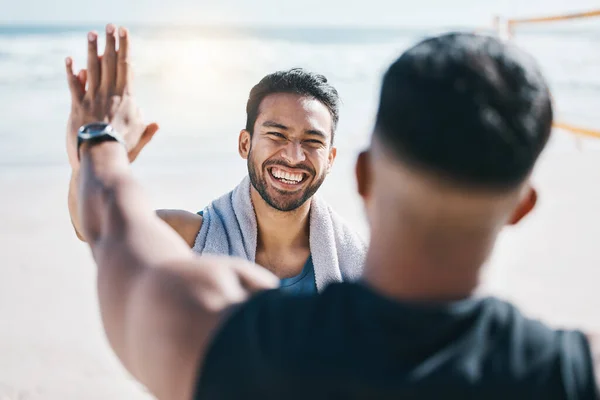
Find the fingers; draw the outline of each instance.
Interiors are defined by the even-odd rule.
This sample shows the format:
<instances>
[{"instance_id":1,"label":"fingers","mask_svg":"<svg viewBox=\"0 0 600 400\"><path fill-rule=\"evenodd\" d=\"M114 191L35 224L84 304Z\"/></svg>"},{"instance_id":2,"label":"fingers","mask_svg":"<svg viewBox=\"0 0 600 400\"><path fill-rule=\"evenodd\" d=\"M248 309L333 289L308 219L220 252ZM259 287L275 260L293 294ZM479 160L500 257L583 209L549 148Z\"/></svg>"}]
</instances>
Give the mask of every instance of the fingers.
<instances>
[{"instance_id":1,"label":"fingers","mask_svg":"<svg viewBox=\"0 0 600 400\"><path fill-rule=\"evenodd\" d=\"M85 93L87 81L87 70L85 69L81 69L83 70L80 70L77 76L80 82L80 84L84 93Z\"/></svg>"},{"instance_id":2,"label":"fingers","mask_svg":"<svg viewBox=\"0 0 600 400\"><path fill-rule=\"evenodd\" d=\"M240 262L232 263L233 268L235 269L242 284L245 288L251 292L275 288L279 286L279 281L276 276L266 269L258 265L247 262Z\"/></svg>"},{"instance_id":3,"label":"fingers","mask_svg":"<svg viewBox=\"0 0 600 400\"><path fill-rule=\"evenodd\" d=\"M150 123L146 128L143 134L135 148L128 153L129 161L132 162L135 160L141 151L151 140L155 134L159 129L158 124L154 123Z\"/></svg>"},{"instance_id":4,"label":"fingers","mask_svg":"<svg viewBox=\"0 0 600 400\"><path fill-rule=\"evenodd\" d=\"M110 95L115 94L122 94L128 91L131 85L130 75L129 50L129 32L123 27L119 29L119 49L117 52L117 31L116 26L109 23L106 27L106 44L104 52L102 56L98 56L98 35L95 31L88 32L88 52L87 71L86 75L88 88L86 93L90 97L94 97L97 91L101 89L105 93Z\"/></svg>"},{"instance_id":5,"label":"fingers","mask_svg":"<svg viewBox=\"0 0 600 400\"><path fill-rule=\"evenodd\" d=\"M67 77L68 84L71 95L72 101L74 104L78 104L82 99L86 91L82 89L79 78L74 74L73 69L73 63L72 58L68 57L65 61Z\"/></svg>"},{"instance_id":6,"label":"fingers","mask_svg":"<svg viewBox=\"0 0 600 400\"><path fill-rule=\"evenodd\" d=\"M160 128L158 124L155 122L153 122L146 127L146 132L145 130L144 136L148 136L146 143L150 141L150 140L154 135Z\"/></svg>"},{"instance_id":7,"label":"fingers","mask_svg":"<svg viewBox=\"0 0 600 400\"><path fill-rule=\"evenodd\" d=\"M98 89L100 82L100 65L98 57L97 38L98 36L96 32L93 31L88 33L87 79L88 79L88 88L87 92L88 96L93 97Z\"/></svg>"},{"instance_id":8,"label":"fingers","mask_svg":"<svg viewBox=\"0 0 600 400\"><path fill-rule=\"evenodd\" d=\"M116 27L112 24L108 24L106 27L106 42L104 54L102 58L101 77L100 86L102 91L110 95L115 92L116 84L117 66L116 33Z\"/></svg>"},{"instance_id":9,"label":"fingers","mask_svg":"<svg viewBox=\"0 0 600 400\"><path fill-rule=\"evenodd\" d=\"M116 94L121 95L130 91L131 84L130 77L130 66L129 43L129 33L127 29L123 27L119 27L119 46L117 64L117 75Z\"/></svg>"}]
</instances>

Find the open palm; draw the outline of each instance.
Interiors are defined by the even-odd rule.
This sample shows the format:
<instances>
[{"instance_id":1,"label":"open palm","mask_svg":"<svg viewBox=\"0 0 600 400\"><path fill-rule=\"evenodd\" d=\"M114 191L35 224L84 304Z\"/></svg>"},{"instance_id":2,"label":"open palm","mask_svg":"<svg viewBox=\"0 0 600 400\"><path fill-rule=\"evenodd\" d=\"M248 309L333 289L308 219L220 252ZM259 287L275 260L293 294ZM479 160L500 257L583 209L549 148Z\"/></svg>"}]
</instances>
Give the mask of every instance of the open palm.
<instances>
[{"instance_id":1,"label":"open palm","mask_svg":"<svg viewBox=\"0 0 600 400\"><path fill-rule=\"evenodd\" d=\"M88 35L88 44L87 69L82 69L76 76L73 71L73 63L70 57L66 59L67 77L71 94L71 109L67 125L67 151L70 163L73 169L77 169L79 165L77 150L77 133L80 127L86 124L100 121L110 123L117 132L122 136L126 143L130 162L134 160L158 130L158 125L154 123L146 125L143 120L141 113L135 102L132 92L132 74L129 58L129 32L124 28L119 28L119 47L117 51L116 28L113 24L109 24L106 28L106 43L104 55L98 56L97 35L94 31Z\"/></svg>"}]
</instances>

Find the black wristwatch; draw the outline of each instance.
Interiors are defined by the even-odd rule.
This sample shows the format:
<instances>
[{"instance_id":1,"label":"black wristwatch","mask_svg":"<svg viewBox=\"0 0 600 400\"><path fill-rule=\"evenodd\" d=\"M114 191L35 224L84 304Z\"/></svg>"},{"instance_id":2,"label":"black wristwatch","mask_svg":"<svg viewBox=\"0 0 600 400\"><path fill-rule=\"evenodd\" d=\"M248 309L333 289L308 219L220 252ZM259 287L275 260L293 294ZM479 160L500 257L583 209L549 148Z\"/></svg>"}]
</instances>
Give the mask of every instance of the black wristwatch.
<instances>
[{"instance_id":1,"label":"black wristwatch","mask_svg":"<svg viewBox=\"0 0 600 400\"><path fill-rule=\"evenodd\" d=\"M107 141L117 141L126 147L124 140L113 128L110 124L102 122L93 123L87 124L81 127L78 132L78 141L77 145L78 157L80 156L79 150L82 144L87 142L91 145Z\"/></svg>"}]
</instances>

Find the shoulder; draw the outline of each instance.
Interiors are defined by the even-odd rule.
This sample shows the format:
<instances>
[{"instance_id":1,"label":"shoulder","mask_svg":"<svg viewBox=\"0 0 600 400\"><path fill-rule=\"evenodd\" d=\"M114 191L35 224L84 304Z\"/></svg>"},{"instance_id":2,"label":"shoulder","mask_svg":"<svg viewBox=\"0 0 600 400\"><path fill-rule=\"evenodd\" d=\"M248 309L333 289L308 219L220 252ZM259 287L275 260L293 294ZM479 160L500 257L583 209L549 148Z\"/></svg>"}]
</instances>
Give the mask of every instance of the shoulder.
<instances>
[{"instance_id":1,"label":"shoulder","mask_svg":"<svg viewBox=\"0 0 600 400\"><path fill-rule=\"evenodd\" d=\"M329 285L320 295L303 295L291 294L278 290L270 290L257 294L247 302L237 308L223 325L215 339L214 346L226 349L236 346L240 350L245 347L244 352L251 351L256 351L272 361L276 365L280 361L284 364L288 358L278 359L295 346L302 346L309 342L305 340L308 332L313 339L322 333L326 335L333 329L341 329L348 322L343 319L355 314L339 312L352 308L361 301L360 291L355 287L359 284L347 283L336 283ZM252 342L252 338L256 338L257 342Z\"/></svg>"},{"instance_id":2,"label":"shoulder","mask_svg":"<svg viewBox=\"0 0 600 400\"><path fill-rule=\"evenodd\" d=\"M495 299L485 299L487 323L485 330L488 339L498 345L496 355L492 360L496 362L495 367L506 367L514 373L523 376L544 376L548 386L554 390L567 392L567 398L596 399L598 395L596 381L594 374L594 341L590 342L590 337L578 330L556 329L539 320L530 318L524 315L512 304ZM505 353L507 357L499 357L499 352Z\"/></svg>"},{"instance_id":3,"label":"shoulder","mask_svg":"<svg viewBox=\"0 0 600 400\"><path fill-rule=\"evenodd\" d=\"M292 343L296 346L301 346L308 342L302 339L309 333L313 337L323 330L341 327L344 323L340 318L348 313L339 313L342 308L352 307L352 299L356 298L353 288L356 284L346 283L335 283L327 287L324 292L318 295L294 295L278 290L269 290L256 295L247 302L237 308L223 325L216 337L212 347L228 349L233 345L239 349L245 348L244 352L249 351L256 351L277 365L279 357L285 356L284 352L292 349ZM279 361L284 363L289 359L285 357ZM252 338L257 338L256 342L252 342Z\"/></svg>"},{"instance_id":4,"label":"shoulder","mask_svg":"<svg viewBox=\"0 0 600 400\"><path fill-rule=\"evenodd\" d=\"M181 236L191 248L194 244L197 235L202 225L203 216L182 210L161 209L156 211L157 215Z\"/></svg>"},{"instance_id":5,"label":"shoulder","mask_svg":"<svg viewBox=\"0 0 600 400\"><path fill-rule=\"evenodd\" d=\"M340 297L348 297L350 283L331 284L322 294L307 296L287 294L279 290L270 290L258 294L234 310L215 333L202 364L202 374L197 384L199 393L209 393L213 390L218 390L222 395L224 390L234 390L238 395L242 392L251 393L257 382L262 382L268 377L269 382L276 382L283 387L291 386L289 380L295 376L298 369L314 371L320 367L322 359L334 348L339 348L351 330L343 328L348 325L344 320L347 313L343 313L341 307L349 307ZM233 381L237 382L234 389L229 383Z\"/></svg>"},{"instance_id":6,"label":"shoulder","mask_svg":"<svg viewBox=\"0 0 600 400\"><path fill-rule=\"evenodd\" d=\"M351 226L347 219L343 218L340 214L329 205L328 204L328 208L333 221L339 227L338 229L342 230L346 234L354 238L354 240L358 241L365 245L367 242L363 236L358 230Z\"/></svg>"},{"instance_id":7,"label":"shoulder","mask_svg":"<svg viewBox=\"0 0 600 400\"><path fill-rule=\"evenodd\" d=\"M367 241L364 236L360 234L358 230L353 228L331 205L318 195L314 195L315 198L312 204L321 210L325 210L331 220L336 240L342 244L354 247L359 250L366 252L368 245Z\"/></svg>"},{"instance_id":8,"label":"shoulder","mask_svg":"<svg viewBox=\"0 0 600 400\"><path fill-rule=\"evenodd\" d=\"M531 350L526 353L533 357L542 355L546 357L555 356L558 348L557 336L567 332L556 330L541 321L527 317L514 305L509 302L493 297L487 297L478 302L479 306L477 312L478 320L478 324L482 329L486 336L494 338L504 338L504 345L510 348L519 348ZM543 351L544 349L553 351Z\"/></svg>"}]
</instances>

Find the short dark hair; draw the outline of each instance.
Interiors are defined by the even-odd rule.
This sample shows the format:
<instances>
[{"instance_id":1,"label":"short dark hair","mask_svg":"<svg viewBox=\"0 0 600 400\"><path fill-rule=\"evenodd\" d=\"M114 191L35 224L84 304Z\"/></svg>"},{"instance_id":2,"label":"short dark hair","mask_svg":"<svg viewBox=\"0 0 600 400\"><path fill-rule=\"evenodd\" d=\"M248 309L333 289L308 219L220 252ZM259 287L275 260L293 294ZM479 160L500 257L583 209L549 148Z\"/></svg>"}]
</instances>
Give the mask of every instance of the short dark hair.
<instances>
[{"instance_id":1,"label":"short dark hair","mask_svg":"<svg viewBox=\"0 0 600 400\"><path fill-rule=\"evenodd\" d=\"M508 189L516 187L529 175L551 132L553 113L549 89L538 67L531 57L514 47L490 36L467 33L449 33L422 41L402 54L391 66L384 76L375 128L375 134L399 160L467 185Z\"/></svg>"},{"instance_id":2,"label":"short dark hair","mask_svg":"<svg viewBox=\"0 0 600 400\"><path fill-rule=\"evenodd\" d=\"M256 85L252 89L250 93L246 108L247 115L246 130L252 134L262 100L269 95L279 93L290 93L313 98L319 101L327 107L332 117L333 122L332 129L332 142L339 118L339 105L340 101L338 92L327 80L325 76L307 71L301 68L294 68L284 71L277 71L266 76Z\"/></svg>"}]
</instances>

